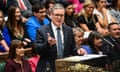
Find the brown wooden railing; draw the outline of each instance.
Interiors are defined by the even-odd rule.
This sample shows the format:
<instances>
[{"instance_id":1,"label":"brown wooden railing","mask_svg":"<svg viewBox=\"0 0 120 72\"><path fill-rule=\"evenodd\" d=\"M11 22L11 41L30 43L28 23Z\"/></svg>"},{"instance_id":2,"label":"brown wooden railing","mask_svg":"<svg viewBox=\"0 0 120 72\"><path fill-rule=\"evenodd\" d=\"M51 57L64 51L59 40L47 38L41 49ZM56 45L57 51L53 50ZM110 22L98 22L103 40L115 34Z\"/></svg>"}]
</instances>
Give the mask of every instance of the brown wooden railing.
<instances>
[{"instance_id":1,"label":"brown wooden railing","mask_svg":"<svg viewBox=\"0 0 120 72\"><path fill-rule=\"evenodd\" d=\"M32 48L26 48L25 51L25 57L31 57L33 54ZM0 53L0 62L5 61L8 57L8 52L3 52L5 53Z\"/></svg>"}]
</instances>

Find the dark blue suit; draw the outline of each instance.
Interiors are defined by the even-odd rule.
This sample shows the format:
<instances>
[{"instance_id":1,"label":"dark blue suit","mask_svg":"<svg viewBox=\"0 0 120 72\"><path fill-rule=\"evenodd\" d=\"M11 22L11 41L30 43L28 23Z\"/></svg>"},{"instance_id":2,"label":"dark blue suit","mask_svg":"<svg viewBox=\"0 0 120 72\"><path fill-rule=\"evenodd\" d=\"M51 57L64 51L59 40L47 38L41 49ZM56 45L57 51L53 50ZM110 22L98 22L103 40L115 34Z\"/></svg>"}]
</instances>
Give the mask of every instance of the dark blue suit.
<instances>
[{"instance_id":1,"label":"dark blue suit","mask_svg":"<svg viewBox=\"0 0 120 72\"><path fill-rule=\"evenodd\" d=\"M51 33L50 34L54 39L54 34L51 27L51 24L50 24L46 26L44 26L41 28L37 30L36 38L35 43L35 52L40 55L40 60L39 60L36 72L44 72L45 66L47 61L49 62L52 70L54 70L51 72L55 72L55 61L57 58L57 49L56 45L50 46L48 43L47 38L48 40L47 35L47 33ZM64 55L63 53L64 57L67 57L74 54L75 43L73 33L71 28L65 25L62 26L64 38Z\"/></svg>"},{"instance_id":2,"label":"dark blue suit","mask_svg":"<svg viewBox=\"0 0 120 72\"><path fill-rule=\"evenodd\" d=\"M24 3L27 8L27 10L22 10L21 8L21 12L23 16L28 17L32 15L32 6L29 1L30 0L23 0ZM19 5L17 1L18 0L8 0L8 3L9 7L12 6L18 6L19 8Z\"/></svg>"},{"instance_id":3,"label":"dark blue suit","mask_svg":"<svg viewBox=\"0 0 120 72\"><path fill-rule=\"evenodd\" d=\"M105 53L109 56L108 57L111 63L115 61L115 60L119 60L120 58L120 38L116 39L110 36L106 36L105 38L114 45L114 47L110 46L108 46L108 43L104 43L104 47L105 45L106 47Z\"/></svg>"}]
</instances>

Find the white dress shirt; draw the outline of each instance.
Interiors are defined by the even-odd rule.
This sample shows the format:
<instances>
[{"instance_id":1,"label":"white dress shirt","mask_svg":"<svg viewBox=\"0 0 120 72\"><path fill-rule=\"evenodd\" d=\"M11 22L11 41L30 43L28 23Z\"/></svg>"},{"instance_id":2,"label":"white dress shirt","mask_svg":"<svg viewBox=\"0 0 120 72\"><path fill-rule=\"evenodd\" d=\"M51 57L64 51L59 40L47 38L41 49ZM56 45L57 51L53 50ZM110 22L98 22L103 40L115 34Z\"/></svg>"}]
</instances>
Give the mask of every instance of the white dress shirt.
<instances>
[{"instance_id":1,"label":"white dress shirt","mask_svg":"<svg viewBox=\"0 0 120 72\"><path fill-rule=\"evenodd\" d=\"M57 26L55 24L51 23L52 29L55 37L56 42L57 42ZM61 37L62 37L62 44L63 44L63 46L64 46L64 35L63 35L63 29L62 29L62 25L60 26L60 33L61 33ZM58 46L57 43L56 44L58 49ZM64 48L64 47L63 48Z\"/></svg>"}]
</instances>

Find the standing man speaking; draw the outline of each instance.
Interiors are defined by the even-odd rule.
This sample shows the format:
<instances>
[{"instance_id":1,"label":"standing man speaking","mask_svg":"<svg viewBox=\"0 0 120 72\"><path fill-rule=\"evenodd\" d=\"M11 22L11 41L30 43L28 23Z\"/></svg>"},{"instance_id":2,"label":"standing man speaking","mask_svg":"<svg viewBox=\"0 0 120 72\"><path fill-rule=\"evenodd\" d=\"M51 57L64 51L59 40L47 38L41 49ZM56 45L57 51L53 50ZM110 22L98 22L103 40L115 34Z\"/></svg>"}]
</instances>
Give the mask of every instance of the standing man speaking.
<instances>
[{"instance_id":1,"label":"standing man speaking","mask_svg":"<svg viewBox=\"0 0 120 72\"><path fill-rule=\"evenodd\" d=\"M37 30L36 38L35 43L35 52L40 55L40 59L37 66L36 72L44 72L46 67L46 62L49 62L50 66L52 70L52 72L55 72L55 60L59 58L69 57L69 56L73 55L78 52L78 54L80 49L75 49L75 42L72 29L64 24L63 25L64 21L64 17L65 13L64 7L60 4L55 4L53 8L52 9L51 16L50 14L51 18L51 23ZM77 52L76 50L77 50L78 50Z\"/></svg>"}]
</instances>

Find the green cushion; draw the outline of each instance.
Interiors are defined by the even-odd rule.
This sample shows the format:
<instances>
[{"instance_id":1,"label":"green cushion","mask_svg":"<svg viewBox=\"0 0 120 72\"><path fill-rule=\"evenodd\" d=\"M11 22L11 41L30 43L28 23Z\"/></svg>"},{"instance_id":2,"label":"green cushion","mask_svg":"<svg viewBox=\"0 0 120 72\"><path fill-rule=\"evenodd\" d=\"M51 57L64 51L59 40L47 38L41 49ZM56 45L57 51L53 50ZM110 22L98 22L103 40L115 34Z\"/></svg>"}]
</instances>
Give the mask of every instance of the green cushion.
<instances>
[{"instance_id":1,"label":"green cushion","mask_svg":"<svg viewBox=\"0 0 120 72\"><path fill-rule=\"evenodd\" d=\"M0 65L0 72L4 72L4 68L6 63L5 62L1 62Z\"/></svg>"}]
</instances>

